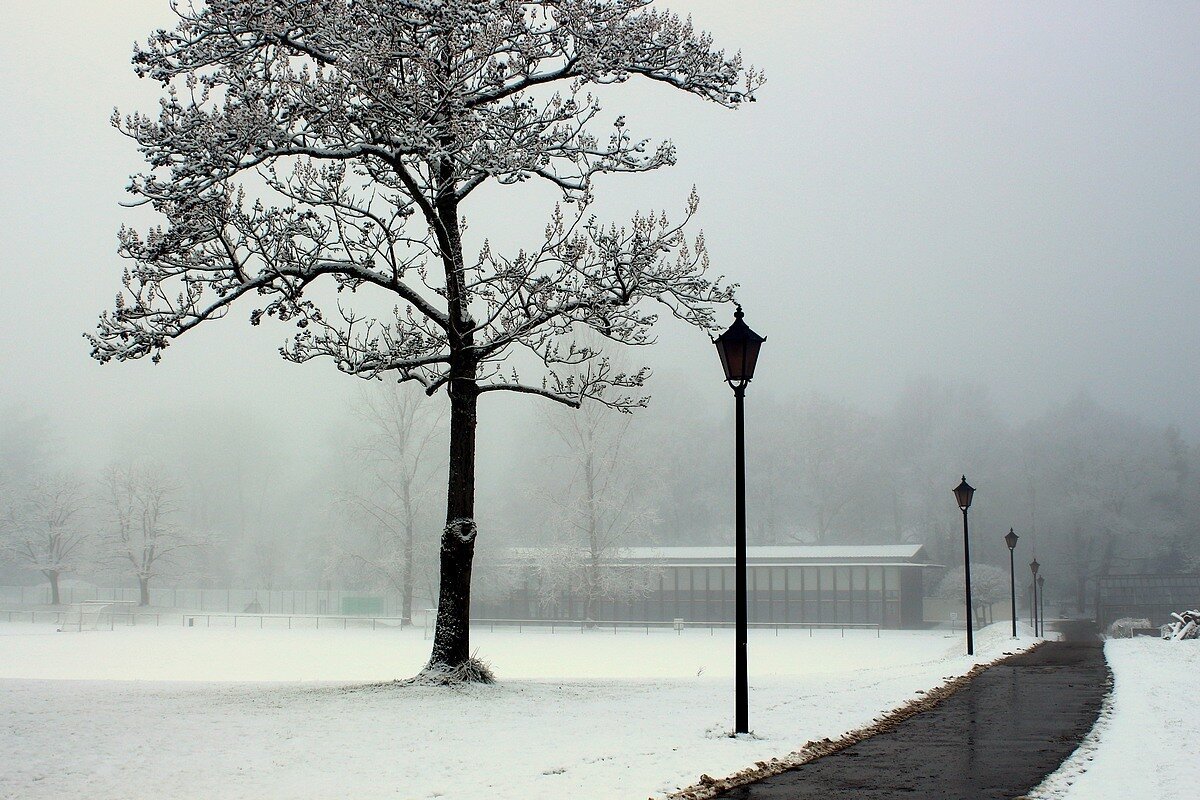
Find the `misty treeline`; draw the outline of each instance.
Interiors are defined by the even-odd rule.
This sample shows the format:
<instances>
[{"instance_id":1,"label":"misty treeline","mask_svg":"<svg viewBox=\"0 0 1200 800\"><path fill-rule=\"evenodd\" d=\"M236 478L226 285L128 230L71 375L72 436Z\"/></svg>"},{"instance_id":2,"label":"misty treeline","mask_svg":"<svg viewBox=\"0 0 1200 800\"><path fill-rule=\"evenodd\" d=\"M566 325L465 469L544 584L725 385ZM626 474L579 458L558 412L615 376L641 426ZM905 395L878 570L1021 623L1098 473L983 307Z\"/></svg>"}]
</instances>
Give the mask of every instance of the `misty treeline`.
<instances>
[{"instance_id":1,"label":"misty treeline","mask_svg":"<svg viewBox=\"0 0 1200 800\"><path fill-rule=\"evenodd\" d=\"M948 386L929 379L908 384L890 407L871 413L818 398L781 401L762 398L755 409L759 440L750 478L756 543L923 543L934 561L951 567L962 563L962 520L950 491L964 472L977 490L970 512L972 559L1008 570L1008 553L1002 537L1011 527L1020 537L1016 553L1019 585L1029 582L1028 563L1037 555L1050 600L1079 611L1087 609L1094 577L1107 574L1194 571L1200 567L1200 507L1196 502L1197 476L1192 467L1200 453L1175 427L1157 426L1108 410L1082 393L1032 419L1018 423L1001 418L981 388Z\"/></svg>"},{"instance_id":2,"label":"misty treeline","mask_svg":"<svg viewBox=\"0 0 1200 800\"><path fill-rule=\"evenodd\" d=\"M197 526L182 524L180 517L181 482L160 465L144 461L115 462L96 476L84 477L76 470L45 468L46 440L35 435L47 428L35 423L30 429L5 434L3 471L0 475L0 556L12 566L39 574L48 584L51 604L61 603L62 579L82 573L107 578L113 582L135 582L139 590L139 605L150 605L150 582L172 571L187 551L205 549L210 544Z\"/></svg>"},{"instance_id":3,"label":"misty treeline","mask_svg":"<svg viewBox=\"0 0 1200 800\"><path fill-rule=\"evenodd\" d=\"M933 561L951 568L962 564L962 518L951 491L965 473L977 490L970 512L972 560L1008 572L1008 551L1003 538L1011 527L1020 537L1016 552L1018 592L1030 581L1028 563L1037 555L1050 599L1068 611L1088 610L1096 576L1125 573L1194 572L1200 569L1199 449L1174 426L1157 425L1109 410L1081 393L1025 421L1006 420L994 407L985 388L921 378L909 380L891 402L869 410L814 394L781 397L751 390L747 400L748 541L752 545L921 543ZM645 462L658 485L657 538L664 543L729 544L732 539L732 416L690 414L672 408L659 435L641 438ZM937 594L942 575L930 573L929 594Z\"/></svg>"},{"instance_id":4,"label":"misty treeline","mask_svg":"<svg viewBox=\"0 0 1200 800\"><path fill-rule=\"evenodd\" d=\"M117 435L110 455L88 469L47 417L10 410L0 422L0 477L6 583L33 584L59 577L110 585L354 590L400 598L406 615L436 598L444 483L446 421L440 407L409 388L375 381L348 394L345 413L325 431L295 432L266 420L244 419L217 433L161 419L158 436ZM1115 413L1081 395L1019 424L1001 418L982 389L917 379L886 407L868 410L814 395L787 397L753 393L747 403L750 545L924 543L933 561L952 567L961 564L961 518L950 491L963 472L978 489L970 514L974 561L1008 571L1003 536L1011 526L1018 534L1018 587L1026 583L1033 555L1042 563L1050 601L1068 610L1088 609L1092 579L1101 574L1196 571L1200 541L1199 448L1173 427L1158 426ZM481 446L492 477L481 489L480 515L495 534L480 542L476 592L501 592L522 576L505 563L509 547L538 548L534 564L550 601L568 580L601 598L636 591L599 564L624 545L730 544L732 520L732 429L729 414L680 403L669 386L661 402L631 417L607 409L540 409L510 416L503 432ZM155 535L162 558L138 562Z\"/></svg>"}]
</instances>

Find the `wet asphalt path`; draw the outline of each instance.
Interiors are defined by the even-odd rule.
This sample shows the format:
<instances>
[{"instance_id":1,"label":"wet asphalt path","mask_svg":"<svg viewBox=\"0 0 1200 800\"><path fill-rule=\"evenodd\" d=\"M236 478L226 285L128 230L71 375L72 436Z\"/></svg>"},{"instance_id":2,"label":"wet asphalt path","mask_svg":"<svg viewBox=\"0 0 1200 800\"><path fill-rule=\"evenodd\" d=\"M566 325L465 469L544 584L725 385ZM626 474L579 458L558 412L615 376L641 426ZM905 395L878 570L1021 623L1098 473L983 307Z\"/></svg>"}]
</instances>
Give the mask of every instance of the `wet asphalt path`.
<instances>
[{"instance_id":1,"label":"wet asphalt path","mask_svg":"<svg viewBox=\"0 0 1200 800\"><path fill-rule=\"evenodd\" d=\"M933 800L1010 800L1024 795L1061 764L1093 726L1110 683L1110 673L1092 623L1068 623L1060 627L1065 641L1047 642L1030 653L1013 656L983 672L966 687L928 711L914 715L891 730L784 773L718 795L727 800L883 800L925 798Z\"/></svg>"}]
</instances>

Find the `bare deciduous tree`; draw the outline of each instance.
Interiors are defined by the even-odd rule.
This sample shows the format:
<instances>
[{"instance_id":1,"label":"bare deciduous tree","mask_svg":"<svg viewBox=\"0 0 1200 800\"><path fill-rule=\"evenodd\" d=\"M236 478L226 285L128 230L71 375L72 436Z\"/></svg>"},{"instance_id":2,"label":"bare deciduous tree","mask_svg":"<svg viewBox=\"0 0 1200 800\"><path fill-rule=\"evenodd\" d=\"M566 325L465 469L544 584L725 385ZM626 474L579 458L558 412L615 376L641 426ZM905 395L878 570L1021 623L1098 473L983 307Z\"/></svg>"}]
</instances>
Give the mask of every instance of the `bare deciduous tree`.
<instances>
[{"instance_id":1,"label":"bare deciduous tree","mask_svg":"<svg viewBox=\"0 0 1200 800\"><path fill-rule=\"evenodd\" d=\"M648 590L650 575L643 570L616 568L610 563L621 547L647 535L654 518L646 503L646 480L632 472L628 456L629 418L616 415L602 405L591 404L575 412L550 412L546 421L564 446L563 461L570 466L566 473L566 485L545 495L557 513L549 519L551 542L535 566L540 581L542 602L555 602L567 591L578 591L584 601L584 621L596 621L600 602L633 598Z\"/></svg>"},{"instance_id":2,"label":"bare deciduous tree","mask_svg":"<svg viewBox=\"0 0 1200 800\"><path fill-rule=\"evenodd\" d=\"M151 580L162 573L163 569L177 564L179 555L186 550L205 545L200 538L178 524L176 500L180 486L160 468L132 465L110 467L103 479L103 490L110 514L109 525L101 537L105 556L111 564L131 571L139 584L139 606L149 606L149 585Z\"/></svg>"},{"instance_id":3,"label":"bare deciduous tree","mask_svg":"<svg viewBox=\"0 0 1200 800\"><path fill-rule=\"evenodd\" d=\"M37 477L26 489L13 495L0 521L0 547L9 560L42 574L49 582L52 605L60 604L60 576L77 570L80 556L89 535L83 524L82 513L87 506L81 482L67 475Z\"/></svg>"},{"instance_id":4,"label":"bare deciduous tree","mask_svg":"<svg viewBox=\"0 0 1200 800\"><path fill-rule=\"evenodd\" d=\"M134 177L128 190L167 219L144 235L123 228L119 252L132 262L114 312L103 315L91 343L100 362L160 356L170 342L248 299L252 324L270 317L298 326L281 355L297 363L327 357L345 374L418 382L431 394L445 386L450 402L449 472L437 621L428 674L445 677L468 667L470 582L475 538L475 441L477 401L485 392L508 391L537 394L574 407L591 398L625 410L639 406L646 372L618 373L598 350L571 344L571 331L591 327L613 343L648 345L657 315L645 307L652 301L686 324L713 329L713 304L730 300L730 288L705 276L708 264L702 237L690 243L664 213L638 214L628 226L602 225L588 211L596 175L650 171L675 162L673 145L634 138L620 116L599 133L602 108L593 88L637 77L732 108L751 98L762 78L675 15L649 8L650 0L581 0L412 3L388 0L256 3L213 0L202 5L177 4L178 26L155 34L134 53L135 70L166 90L157 119L140 113L112 121L140 147L151 171ZM563 193L538 242L505 256L486 243L473 257L464 252L461 207L483 183L514 184L537 178ZM358 292L380 293L395 310L385 317L350 305ZM522 380L510 360L521 351L543 376ZM692 194L682 221L693 217L699 200ZM327 281L337 292L312 291Z\"/></svg>"},{"instance_id":5,"label":"bare deciduous tree","mask_svg":"<svg viewBox=\"0 0 1200 800\"><path fill-rule=\"evenodd\" d=\"M340 504L365 525L370 535L368 542L351 545L342 536L333 541L338 565L363 573L372 584L399 593L402 606L402 625L411 624L414 586L415 544L419 512L431 498L433 472L444 465L432 452L439 444L443 417L439 409L429 406L405 386L394 384L362 392L356 411L369 428L368 435L355 452L365 474L360 486L339 495Z\"/></svg>"}]
</instances>

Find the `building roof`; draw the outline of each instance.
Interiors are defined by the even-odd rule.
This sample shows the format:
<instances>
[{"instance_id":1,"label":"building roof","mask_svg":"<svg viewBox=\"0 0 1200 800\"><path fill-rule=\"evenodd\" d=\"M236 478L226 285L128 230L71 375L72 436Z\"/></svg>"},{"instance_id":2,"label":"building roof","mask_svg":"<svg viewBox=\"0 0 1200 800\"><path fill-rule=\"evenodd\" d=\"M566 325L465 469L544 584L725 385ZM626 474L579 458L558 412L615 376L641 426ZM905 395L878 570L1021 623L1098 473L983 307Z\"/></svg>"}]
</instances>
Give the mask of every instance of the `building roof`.
<instances>
[{"instance_id":1,"label":"building roof","mask_svg":"<svg viewBox=\"0 0 1200 800\"><path fill-rule=\"evenodd\" d=\"M898 545L837 545L751 546L747 548L747 563L760 565L767 564L788 565L821 564L860 565L899 564L926 565L928 561L921 544L902 544ZM731 564L735 557L734 546L639 547L620 547L613 556L603 559L608 562L707 565ZM538 548L515 548L512 555L517 558L534 558L542 551Z\"/></svg>"}]
</instances>

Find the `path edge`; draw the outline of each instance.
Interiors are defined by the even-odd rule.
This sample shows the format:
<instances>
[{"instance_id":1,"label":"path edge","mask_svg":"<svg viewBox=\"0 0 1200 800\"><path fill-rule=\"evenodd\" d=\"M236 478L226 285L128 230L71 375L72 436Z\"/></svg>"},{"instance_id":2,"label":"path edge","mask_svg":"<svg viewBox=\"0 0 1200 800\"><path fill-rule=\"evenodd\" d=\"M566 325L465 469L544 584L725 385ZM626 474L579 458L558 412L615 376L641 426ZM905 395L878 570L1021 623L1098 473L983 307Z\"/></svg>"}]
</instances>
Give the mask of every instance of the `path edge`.
<instances>
[{"instance_id":1,"label":"path edge","mask_svg":"<svg viewBox=\"0 0 1200 800\"><path fill-rule=\"evenodd\" d=\"M798 750L784 756L756 762L752 766L718 779L702 773L697 783L666 795L660 800L711 800L723 792L777 775L847 748L874 736L891 731L906 719L933 708L968 685L975 677L994 666L1015 657L1033 652L1047 642L1041 641L1026 649L1002 655L991 661L975 665L965 673L924 692L921 696L891 710L867 725L846 733L835 739L826 738L819 741L810 741Z\"/></svg>"}]
</instances>

